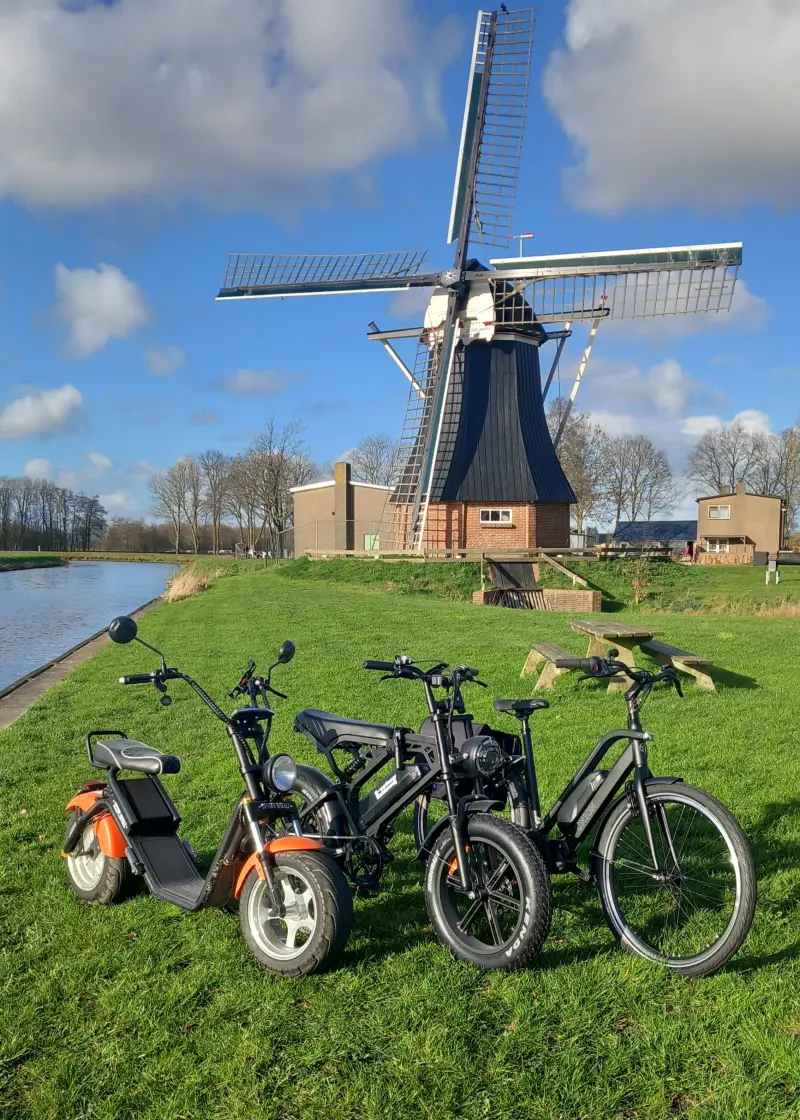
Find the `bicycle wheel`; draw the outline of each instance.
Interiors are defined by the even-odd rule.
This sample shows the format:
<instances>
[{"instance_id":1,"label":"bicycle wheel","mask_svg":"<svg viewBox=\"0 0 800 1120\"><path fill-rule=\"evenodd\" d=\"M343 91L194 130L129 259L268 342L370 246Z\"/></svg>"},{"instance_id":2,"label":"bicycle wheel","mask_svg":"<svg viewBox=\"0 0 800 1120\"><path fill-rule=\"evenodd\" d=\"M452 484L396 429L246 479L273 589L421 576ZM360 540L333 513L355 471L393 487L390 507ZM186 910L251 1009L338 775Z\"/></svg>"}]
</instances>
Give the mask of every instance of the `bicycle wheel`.
<instances>
[{"instance_id":1,"label":"bicycle wheel","mask_svg":"<svg viewBox=\"0 0 800 1120\"><path fill-rule=\"evenodd\" d=\"M616 803L598 838L596 878L606 919L624 949L692 977L708 976L722 967L743 944L752 922L756 900L755 868L747 839L731 813L718 801L705 792L682 783L654 783L647 786L646 801L660 873L654 869L642 818L627 797Z\"/></svg>"},{"instance_id":2,"label":"bicycle wheel","mask_svg":"<svg viewBox=\"0 0 800 1120\"><path fill-rule=\"evenodd\" d=\"M549 932L551 911L550 885L542 859L532 842L516 827L489 814L475 813L467 817L467 853L475 889L472 899L461 885L450 827L445 829L434 845L426 867L425 886L426 903L434 932L455 956L483 968L508 970L521 968L540 950Z\"/></svg>"}]
</instances>

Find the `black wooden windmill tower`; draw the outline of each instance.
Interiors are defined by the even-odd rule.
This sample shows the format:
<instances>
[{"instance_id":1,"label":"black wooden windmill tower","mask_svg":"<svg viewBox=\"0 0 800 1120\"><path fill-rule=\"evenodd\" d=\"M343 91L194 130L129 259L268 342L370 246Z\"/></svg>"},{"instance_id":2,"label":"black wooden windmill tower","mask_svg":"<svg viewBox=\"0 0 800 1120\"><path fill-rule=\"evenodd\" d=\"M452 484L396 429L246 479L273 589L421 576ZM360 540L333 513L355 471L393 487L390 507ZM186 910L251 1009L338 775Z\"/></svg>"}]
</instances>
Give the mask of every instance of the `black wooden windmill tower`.
<instances>
[{"instance_id":1,"label":"black wooden windmill tower","mask_svg":"<svg viewBox=\"0 0 800 1120\"><path fill-rule=\"evenodd\" d=\"M433 288L423 327L381 332L373 322L368 337L382 343L410 382L409 399L396 467L395 484L380 535L380 549L565 547L569 542L569 504L575 499L557 458L556 447L585 371L594 340L602 320L729 310L742 254L742 243L692 246L543 257L503 257L480 263L489 245L508 248L526 115L533 35L533 10L507 11L502 4L500 10L478 12L447 241L457 246L452 268L443 272L423 272L424 251L338 255L231 254L219 299L299 296ZM573 323L589 321L589 337L556 438L550 439L543 404ZM393 345L397 339L417 339L416 361L407 367ZM539 350L552 340L556 351L542 387Z\"/></svg>"}]
</instances>

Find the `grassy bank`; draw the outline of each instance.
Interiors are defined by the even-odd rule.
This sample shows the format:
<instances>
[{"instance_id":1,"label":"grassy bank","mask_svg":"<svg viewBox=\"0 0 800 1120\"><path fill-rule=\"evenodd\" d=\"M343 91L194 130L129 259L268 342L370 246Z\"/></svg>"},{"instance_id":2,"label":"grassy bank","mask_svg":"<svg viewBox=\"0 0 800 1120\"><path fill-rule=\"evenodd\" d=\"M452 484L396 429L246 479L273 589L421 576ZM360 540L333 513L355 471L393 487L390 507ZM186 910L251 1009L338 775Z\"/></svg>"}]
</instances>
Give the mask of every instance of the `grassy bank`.
<instances>
[{"instance_id":1,"label":"grassy bank","mask_svg":"<svg viewBox=\"0 0 800 1120\"><path fill-rule=\"evenodd\" d=\"M58 555L36 552L32 553L16 552L0 552L0 572L39 568L62 566L64 562Z\"/></svg>"},{"instance_id":2,"label":"grassy bank","mask_svg":"<svg viewBox=\"0 0 800 1120\"><path fill-rule=\"evenodd\" d=\"M800 613L800 566L782 568L780 585L765 586L764 569L751 566L694 566L665 561L649 561L644 563L644 584L642 602L636 605L633 584L636 573L634 561L622 560L588 562L566 558L565 565L603 593L603 609L609 611L621 610L750 614L772 612L794 616ZM279 566L278 575L284 579L347 584L377 588L399 594L424 594L468 603L481 585L481 566L475 563L436 563L369 561L342 558L315 562L302 558ZM546 587L572 587L572 581L543 562L540 566L540 584Z\"/></svg>"},{"instance_id":3,"label":"grassy bank","mask_svg":"<svg viewBox=\"0 0 800 1120\"><path fill-rule=\"evenodd\" d=\"M141 894L113 909L84 908L69 894L59 858L66 798L89 776L82 736L93 726L120 726L139 739L183 756L184 770L167 781L184 817L183 833L206 859L214 851L240 787L224 730L186 689L172 687L173 707L162 710L152 689L117 687L120 674L148 670L155 661L142 647L107 647L0 737L0 991L0 1116L30 1120L151 1118L165 1120L260 1120L264 1118L531 1118L535 1120L707 1120L769 1120L799 1115L800 1028L800 763L796 731L800 623L790 620L685 616L658 620L669 641L710 654L717 666L718 693L654 693L645 712L656 772L682 775L714 792L731 806L752 838L759 871L760 905L753 931L738 959L706 982L685 982L615 950L593 892L574 880L556 882L553 934L533 969L516 975L484 974L458 963L432 938L406 821L401 822L382 896L356 904L356 927L341 968L328 975L284 982L263 973L251 962L231 913L185 914ZM362 659L403 652L479 664L492 688L470 694L476 715L492 720L491 697L523 694L529 684L518 677L532 638L550 638L583 653L561 615L483 609L438 598L285 577L282 569L220 580L198 597L152 611L142 623L141 634L223 699L251 655L264 666L284 638L297 641L298 655L275 681L292 699L279 704L274 745L312 763L318 759L291 729L293 712L306 705L412 726L423 717L422 696L411 684L383 684L358 668ZM550 801L597 736L622 721L622 699L564 677L535 726L544 799Z\"/></svg>"}]
</instances>

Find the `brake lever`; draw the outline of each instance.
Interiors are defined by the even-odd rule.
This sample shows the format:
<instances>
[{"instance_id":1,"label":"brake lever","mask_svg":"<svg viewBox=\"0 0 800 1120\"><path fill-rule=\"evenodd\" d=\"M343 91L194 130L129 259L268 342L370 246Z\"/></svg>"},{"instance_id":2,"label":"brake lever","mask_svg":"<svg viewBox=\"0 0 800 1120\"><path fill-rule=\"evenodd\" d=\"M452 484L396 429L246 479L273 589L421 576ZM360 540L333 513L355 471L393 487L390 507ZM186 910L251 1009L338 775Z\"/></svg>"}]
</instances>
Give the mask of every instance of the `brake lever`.
<instances>
[{"instance_id":1,"label":"brake lever","mask_svg":"<svg viewBox=\"0 0 800 1120\"><path fill-rule=\"evenodd\" d=\"M673 681L676 692L681 699L684 695L680 683L677 678Z\"/></svg>"},{"instance_id":2,"label":"brake lever","mask_svg":"<svg viewBox=\"0 0 800 1120\"><path fill-rule=\"evenodd\" d=\"M470 682L484 688L488 687L487 683L475 678Z\"/></svg>"}]
</instances>

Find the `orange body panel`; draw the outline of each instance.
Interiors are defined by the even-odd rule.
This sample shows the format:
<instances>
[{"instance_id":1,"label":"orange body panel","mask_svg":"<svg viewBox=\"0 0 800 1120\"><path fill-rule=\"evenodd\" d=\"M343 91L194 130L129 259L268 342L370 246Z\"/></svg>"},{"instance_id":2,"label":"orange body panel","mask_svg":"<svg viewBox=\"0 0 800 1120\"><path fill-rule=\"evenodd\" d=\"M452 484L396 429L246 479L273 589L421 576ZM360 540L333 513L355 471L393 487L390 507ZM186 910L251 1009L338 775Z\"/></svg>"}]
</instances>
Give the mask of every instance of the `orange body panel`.
<instances>
[{"instance_id":1,"label":"orange body panel","mask_svg":"<svg viewBox=\"0 0 800 1120\"><path fill-rule=\"evenodd\" d=\"M289 851L315 851L324 850L324 845L317 841L304 836L283 836L270 841L266 846L266 851L271 854ZM234 898L239 899L248 875L254 868L260 879L265 879L265 873L262 866L259 853L252 853L244 863L237 877L234 892Z\"/></svg>"},{"instance_id":2,"label":"orange body panel","mask_svg":"<svg viewBox=\"0 0 800 1120\"><path fill-rule=\"evenodd\" d=\"M127 844L118 826L109 813L103 812L93 819L94 830L101 850L107 857L120 859L125 857ZM79 792L66 806L66 811L70 812L76 809L84 812L92 807L101 795L101 791L97 790Z\"/></svg>"}]
</instances>

